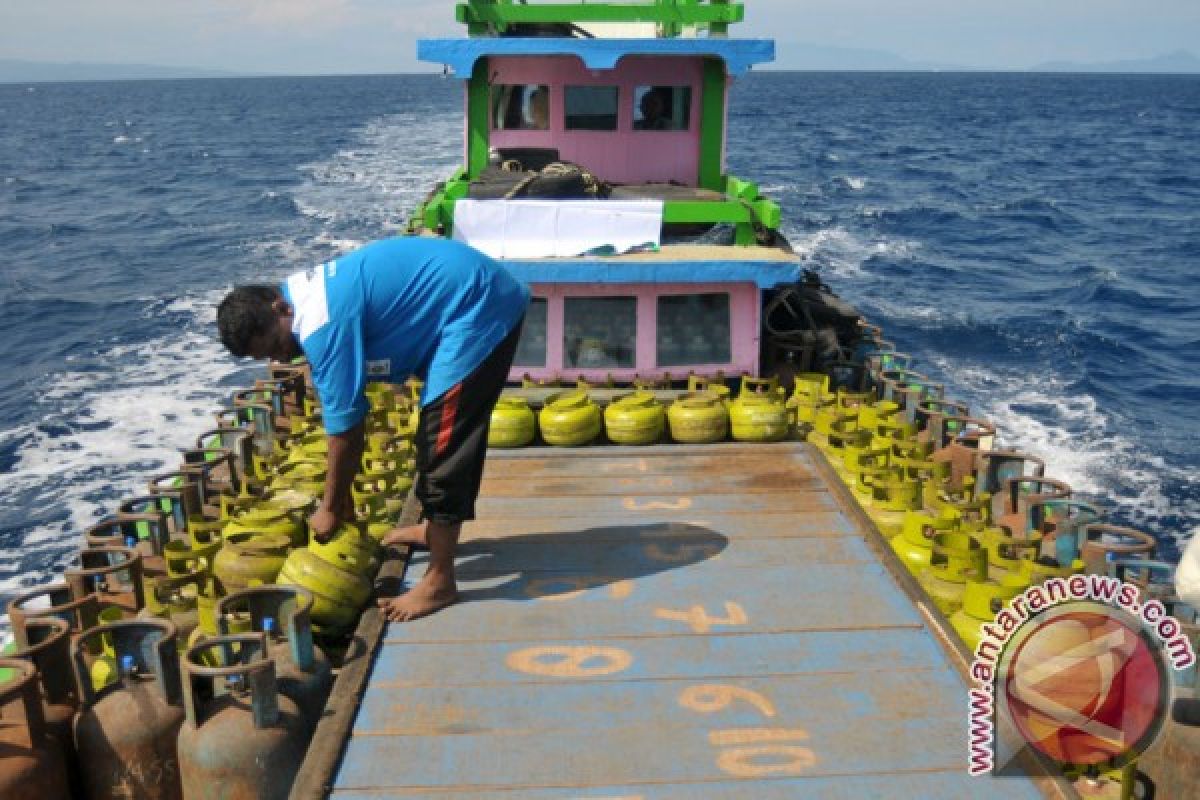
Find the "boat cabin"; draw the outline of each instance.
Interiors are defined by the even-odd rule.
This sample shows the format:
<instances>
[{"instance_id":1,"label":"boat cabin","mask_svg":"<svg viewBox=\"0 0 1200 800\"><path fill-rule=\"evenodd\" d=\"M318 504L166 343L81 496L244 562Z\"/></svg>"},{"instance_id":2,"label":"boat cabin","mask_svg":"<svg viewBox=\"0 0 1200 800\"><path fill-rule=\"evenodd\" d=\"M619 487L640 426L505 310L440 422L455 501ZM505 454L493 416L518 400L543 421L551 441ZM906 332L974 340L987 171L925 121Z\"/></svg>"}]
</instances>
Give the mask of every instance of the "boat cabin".
<instances>
[{"instance_id":1,"label":"boat cabin","mask_svg":"<svg viewBox=\"0 0 1200 800\"><path fill-rule=\"evenodd\" d=\"M444 65L463 82L465 109L464 165L419 208L410 222L410 232L454 237L498 258L534 292L511 378L541 382L581 379L590 382L672 379L695 374L758 374L762 357L759 333L764 292L798 278L797 261L778 234L779 208L750 183L726 174L724 159L728 94L733 78L774 57L772 41L728 38L727 26L742 19L742 5L718 1L664 0L654 3L522 4L474 1L458 5L458 19L468 25L469 37L420 41L419 58Z\"/></svg>"}]
</instances>

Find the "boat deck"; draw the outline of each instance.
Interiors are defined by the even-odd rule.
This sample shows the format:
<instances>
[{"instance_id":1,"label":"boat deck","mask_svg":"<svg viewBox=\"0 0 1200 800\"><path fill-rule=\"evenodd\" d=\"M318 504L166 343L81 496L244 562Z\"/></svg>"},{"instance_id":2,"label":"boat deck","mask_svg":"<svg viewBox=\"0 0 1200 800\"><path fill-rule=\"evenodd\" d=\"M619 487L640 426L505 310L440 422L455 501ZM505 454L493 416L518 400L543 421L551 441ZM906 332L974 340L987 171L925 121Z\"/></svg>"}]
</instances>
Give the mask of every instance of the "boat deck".
<instances>
[{"instance_id":1,"label":"boat deck","mask_svg":"<svg viewBox=\"0 0 1200 800\"><path fill-rule=\"evenodd\" d=\"M335 798L709 798L1042 798L1032 778L974 779L965 774L967 705L964 682L911 600L872 548L860 516L845 507L819 454L803 443L491 452L476 521L465 527L459 562L463 602L426 619L387 628L333 786ZM408 578L419 577L426 557L416 555Z\"/></svg>"}]
</instances>

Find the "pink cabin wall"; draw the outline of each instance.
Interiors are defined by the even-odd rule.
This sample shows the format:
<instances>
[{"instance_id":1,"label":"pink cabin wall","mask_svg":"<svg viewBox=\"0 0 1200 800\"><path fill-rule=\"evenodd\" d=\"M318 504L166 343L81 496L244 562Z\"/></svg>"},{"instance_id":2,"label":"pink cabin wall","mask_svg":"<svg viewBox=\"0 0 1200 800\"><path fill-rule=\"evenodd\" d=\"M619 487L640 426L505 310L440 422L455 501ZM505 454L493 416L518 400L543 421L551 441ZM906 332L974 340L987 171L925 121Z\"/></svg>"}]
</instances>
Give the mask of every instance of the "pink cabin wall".
<instances>
[{"instance_id":1,"label":"pink cabin wall","mask_svg":"<svg viewBox=\"0 0 1200 800\"><path fill-rule=\"evenodd\" d=\"M527 130L491 130L489 143L494 147L556 147L562 159L583 165L603 180L613 183L630 183L675 181L695 187L698 177L700 110L703 85L703 60L696 57L626 57L612 70L588 70L578 58L563 56L556 57L505 56L488 59L492 84L540 84L550 86L550 129L545 131ZM692 87L689 127L687 131L639 131L633 129L633 102L635 87L651 85L687 85ZM619 86L617 131L568 131L563 128L563 86L570 85Z\"/></svg>"},{"instance_id":2,"label":"pink cabin wall","mask_svg":"<svg viewBox=\"0 0 1200 800\"><path fill-rule=\"evenodd\" d=\"M657 377L668 371L679 377L689 373L712 375L719 371L734 375L744 372L757 375L760 347L760 300L758 287L752 283L610 284L531 284L533 296L547 299L547 355L545 368L513 366L509 376L510 381L519 381L525 374L537 381L580 378L599 383L610 376L617 380L628 381L635 377ZM710 293L729 293L730 300L731 361L726 363L661 367L656 366L657 297L664 295ZM564 370L564 297L634 296L638 297L635 367L631 369L606 368L594 369L572 368Z\"/></svg>"}]
</instances>

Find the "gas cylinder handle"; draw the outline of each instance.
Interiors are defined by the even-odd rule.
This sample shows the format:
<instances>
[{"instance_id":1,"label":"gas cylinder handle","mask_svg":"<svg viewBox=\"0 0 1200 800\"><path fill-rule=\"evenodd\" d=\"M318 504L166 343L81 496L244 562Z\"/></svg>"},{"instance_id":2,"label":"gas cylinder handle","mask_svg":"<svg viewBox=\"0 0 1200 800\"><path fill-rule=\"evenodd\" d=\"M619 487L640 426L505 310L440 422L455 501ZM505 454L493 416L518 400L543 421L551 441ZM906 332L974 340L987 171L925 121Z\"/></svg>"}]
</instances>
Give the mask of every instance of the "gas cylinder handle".
<instances>
[{"instance_id":1,"label":"gas cylinder handle","mask_svg":"<svg viewBox=\"0 0 1200 800\"><path fill-rule=\"evenodd\" d=\"M264 619L273 619L284 626L293 661L300 670L309 671L314 663L314 647L311 624L311 610L315 599L308 589L297 586L259 586L240 590L218 600L217 609L218 630L221 635L229 635L227 616L242 611L249 612L252 631L263 632Z\"/></svg>"},{"instance_id":2,"label":"gas cylinder handle","mask_svg":"<svg viewBox=\"0 0 1200 800\"><path fill-rule=\"evenodd\" d=\"M84 708L94 705L101 696L108 693L107 688L97 692L93 687L88 664L84 656L85 643L106 634L111 637L114 659L119 663L130 657L137 669L154 675L163 699L169 705L180 705L182 691L176 644L177 629L170 621L158 619L119 620L96 626L82 633L71 647L72 666L80 705Z\"/></svg>"},{"instance_id":3,"label":"gas cylinder handle","mask_svg":"<svg viewBox=\"0 0 1200 800\"><path fill-rule=\"evenodd\" d=\"M71 588L72 594L78 597L89 593L93 590L90 584L97 578L127 571L137 611L144 607L143 580L143 565L141 554L131 547L104 546L85 548L79 551L79 567L71 567L65 570L64 577ZM102 559L110 562L99 566L89 566L89 562L94 562ZM113 562L118 557L124 557L123 561Z\"/></svg>"},{"instance_id":4,"label":"gas cylinder handle","mask_svg":"<svg viewBox=\"0 0 1200 800\"><path fill-rule=\"evenodd\" d=\"M187 650L181 660L185 676L183 684L183 701L187 723L196 729L203 724L202 711L204 702L215 696L214 683L217 678L241 678L251 695L251 706L255 728L262 729L278 724L279 710L275 661L268 656L268 639L262 632L209 637ZM216 651L219 647L224 667L210 667L203 664L201 657L205 652ZM197 691L202 681L208 691Z\"/></svg>"},{"instance_id":5,"label":"gas cylinder handle","mask_svg":"<svg viewBox=\"0 0 1200 800\"><path fill-rule=\"evenodd\" d=\"M10 601L7 609L15 638L19 647L29 645L25 632L27 621L39 618L55 617L67 621L73 631L82 631L95 624L99 615L98 597L90 591L77 596L67 582L42 586L19 594ZM49 607L25 608L26 603L41 597L48 597Z\"/></svg>"},{"instance_id":6,"label":"gas cylinder handle","mask_svg":"<svg viewBox=\"0 0 1200 800\"><path fill-rule=\"evenodd\" d=\"M15 657L33 663L41 678L47 701L52 704L61 704L75 706L77 702L73 677L70 668L69 637L70 627L64 620L54 617L43 617L25 621L25 634L28 644L17 648Z\"/></svg>"},{"instance_id":7,"label":"gas cylinder handle","mask_svg":"<svg viewBox=\"0 0 1200 800\"><path fill-rule=\"evenodd\" d=\"M1021 498L1030 495L1035 495L1052 499L1068 499L1072 493L1072 487L1064 481L1040 476L1022 476L1006 479L1000 491L1008 497L1008 513L1015 513L1021 510ZM1032 485L1037 487L1037 491L1022 491L1022 485ZM1051 491L1044 491L1047 487Z\"/></svg>"},{"instance_id":8,"label":"gas cylinder handle","mask_svg":"<svg viewBox=\"0 0 1200 800\"><path fill-rule=\"evenodd\" d=\"M17 673L16 677L0 685L0 717L4 717L3 710L19 698L23 706L25 725L20 727L25 731L26 739L21 746L30 749L39 747L45 730L45 723L43 707L37 680L37 670L34 664L22 659L5 657L0 657L0 668Z\"/></svg>"},{"instance_id":9,"label":"gas cylinder handle","mask_svg":"<svg viewBox=\"0 0 1200 800\"><path fill-rule=\"evenodd\" d=\"M1173 588L1176 565L1163 561L1147 559L1117 559L1109 563L1108 575L1139 586L1144 590L1155 583L1170 587L1173 595ZM1141 572L1145 574L1143 579L1126 577L1131 572L1136 573ZM1157 576L1162 577L1160 581L1153 580Z\"/></svg>"}]
</instances>

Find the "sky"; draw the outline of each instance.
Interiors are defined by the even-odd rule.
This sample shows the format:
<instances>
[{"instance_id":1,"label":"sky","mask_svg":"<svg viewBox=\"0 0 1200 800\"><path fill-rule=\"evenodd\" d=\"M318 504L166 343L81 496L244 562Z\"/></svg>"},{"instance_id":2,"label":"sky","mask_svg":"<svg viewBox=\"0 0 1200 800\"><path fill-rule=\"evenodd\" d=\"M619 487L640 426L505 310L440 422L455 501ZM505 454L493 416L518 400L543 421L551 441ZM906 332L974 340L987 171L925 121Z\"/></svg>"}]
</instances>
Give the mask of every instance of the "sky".
<instances>
[{"instance_id":1,"label":"sky","mask_svg":"<svg viewBox=\"0 0 1200 800\"><path fill-rule=\"evenodd\" d=\"M416 38L461 35L464 29L454 21L454 0L0 0L0 58L48 62L136 63L279 74L344 74L428 71L414 59ZM733 28L736 36L775 38L783 55L789 43L883 51L911 60L992 69L1022 69L1050 60L1089 62L1147 58L1179 50L1200 51L1200 0L744 0L747 21Z\"/></svg>"}]
</instances>

